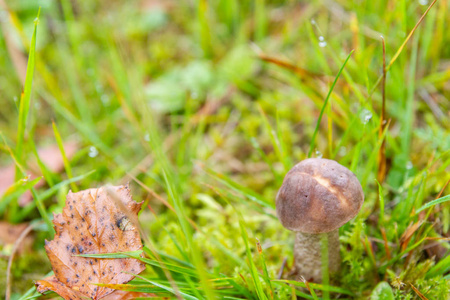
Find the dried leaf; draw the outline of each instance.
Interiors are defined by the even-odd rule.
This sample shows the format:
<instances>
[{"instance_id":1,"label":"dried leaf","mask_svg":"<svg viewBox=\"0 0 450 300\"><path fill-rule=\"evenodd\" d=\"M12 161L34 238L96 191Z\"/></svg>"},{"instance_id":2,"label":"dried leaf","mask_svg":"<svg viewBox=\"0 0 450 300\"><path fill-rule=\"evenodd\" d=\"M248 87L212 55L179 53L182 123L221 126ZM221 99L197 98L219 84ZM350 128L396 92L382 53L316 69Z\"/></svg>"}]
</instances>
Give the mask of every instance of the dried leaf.
<instances>
[{"instance_id":1,"label":"dried leaf","mask_svg":"<svg viewBox=\"0 0 450 300\"><path fill-rule=\"evenodd\" d=\"M145 265L137 259L128 258L112 259L91 258L75 256L81 254L95 254L134 251L142 249L139 232L134 222L143 202L137 203L133 200L128 186L102 187L98 189L91 189L75 193L69 192L62 214L56 215L53 221L56 232L54 240L47 242L45 248L53 269L56 279L66 286L85 296L95 300L100 299L112 293L113 289L93 285L97 283L108 284L121 284L129 282L134 276L125 272L138 274L144 270ZM65 293L58 283L51 282L49 283L39 283L45 288L50 289L54 288Z\"/></svg>"}]
</instances>

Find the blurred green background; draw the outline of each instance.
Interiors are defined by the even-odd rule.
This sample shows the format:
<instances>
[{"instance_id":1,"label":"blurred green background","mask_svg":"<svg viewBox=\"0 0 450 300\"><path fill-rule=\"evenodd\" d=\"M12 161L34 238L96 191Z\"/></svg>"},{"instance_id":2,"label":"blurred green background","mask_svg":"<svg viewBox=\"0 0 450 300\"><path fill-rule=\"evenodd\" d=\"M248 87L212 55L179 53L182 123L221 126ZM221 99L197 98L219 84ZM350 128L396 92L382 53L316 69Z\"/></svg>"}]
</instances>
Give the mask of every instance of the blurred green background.
<instances>
[{"instance_id":1,"label":"blurred green background","mask_svg":"<svg viewBox=\"0 0 450 300\"><path fill-rule=\"evenodd\" d=\"M419 299L418 289L427 299L447 299L449 287L449 247L450 208L447 201L417 215L415 211L427 202L449 194L450 129L450 9L448 0L436 1L412 36L408 36L432 3L426 0L334 1L217 0L65 1L0 0L0 133L0 173L15 162L21 166L11 180L14 185L0 200L1 218L9 224L45 220L63 209L66 192L130 182L135 200L146 200L155 213L145 207L140 218L153 247L168 261L192 268L199 275L188 280L185 274L172 274L182 291L196 298L287 299L296 291L276 278L285 257L288 261L283 276L286 280L292 263L293 233L284 229L275 217L275 195L287 171L311 152L313 157L333 158L353 171L361 181L367 199L358 217L341 228L342 272L332 282L339 290L317 296L344 299L366 299L386 289L391 298L371 299ZM33 247L13 261L12 290L16 300L52 269L43 250L43 240L52 236L45 222L35 227ZM31 187L23 178L40 157L35 150L58 144L68 160L59 159L60 171L54 171L43 157L37 169L46 183L33 191L34 200L22 207L19 197ZM26 84L27 60L39 6L33 81ZM381 119L383 59L382 36L386 44L386 85L385 116ZM148 267L144 277L171 286L157 267ZM0 265L5 272L12 245L3 244ZM29 114L23 113L19 103L24 86L31 88L22 101L30 101ZM298 290L297 295L314 299L310 291ZM167 200L175 209L170 211L155 194ZM338 73L339 77L330 96L326 98ZM69 156L67 146L71 143L77 144ZM164 296L173 295L163 289L155 290ZM354 49L342 73L338 71ZM263 256L257 252L257 242L262 244ZM386 163L378 157L385 148ZM385 165L385 179L378 172ZM219 280L216 287L206 278ZM201 230L185 221L192 219ZM389 124L383 136L379 131Z\"/></svg>"}]
</instances>

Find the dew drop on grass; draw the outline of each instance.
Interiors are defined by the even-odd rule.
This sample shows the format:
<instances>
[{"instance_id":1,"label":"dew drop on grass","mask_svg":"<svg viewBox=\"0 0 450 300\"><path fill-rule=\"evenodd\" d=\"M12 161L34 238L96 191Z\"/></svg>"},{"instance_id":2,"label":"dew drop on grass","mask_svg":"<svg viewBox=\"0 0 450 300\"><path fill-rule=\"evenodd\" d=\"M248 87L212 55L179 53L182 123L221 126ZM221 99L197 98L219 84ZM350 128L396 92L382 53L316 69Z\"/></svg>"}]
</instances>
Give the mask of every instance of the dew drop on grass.
<instances>
[{"instance_id":1,"label":"dew drop on grass","mask_svg":"<svg viewBox=\"0 0 450 300\"><path fill-rule=\"evenodd\" d=\"M109 95L104 94L101 96L101 100L104 105L109 105L110 100L108 96Z\"/></svg>"},{"instance_id":2,"label":"dew drop on grass","mask_svg":"<svg viewBox=\"0 0 450 300\"><path fill-rule=\"evenodd\" d=\"M150 141L150 137L149 133L146 133L144 137L144 140L148 142Z\"/></svg>"},{"instance_id":3,"label":"dew drop on grass","mask_svg":"<svg viewBox=\"0 0 450 300\"><path fill-rule=\"evenodd\" d=\"M323 156L323 155L320 151L316 149L315 153L317 158L322 158Z\"/></svg>"},{"instance_id":4,"label":"dew drop on grass","mask_svg":"<svg viewBox=\"0 0 450 300\"><path fill-rule=\"evenodd\" d=\"M319 45L320 47L324 47L328 44L327 43L324 38L323 36L319 36Z\"/></svg>"},{"instance_id":5,"label":"dew drop on grass","mask_svg":"<svg viewBox=\"0 0 450 300\"><path fill-rule=\"evenodd\" d=\"M413 168L413 165L411 161L408 161L406 164L406 169L409 170Z\"/></svg>"},{"instance_id":6,"label":"dew drop on grass","mask_svg":"<svg viewBox=\"0 0 450 300\"><path fill-rule=\"evenodd\" d=\"M99 152L98 151L96 147L95 146L91 146L89 149L89 154L88 152L89 157L92 157L93 158L97 156Z\"/></svg>"},{"instance_id":7,"label":"dew drop on grass","mask_svg":"<svg viewBox=\"0 0 450 300\"><path fill-rule=\"evenodd\" d=\"M7 22L8 20L8 14L5 10L1 10L0 13L0 22Z\"/></svg>"},{"instance_id":8,"label":"dew drop on grass","mask_svg":"<svg viewBox=\"0 0 450 300\"><path fill-rule=\"evenodd\" d=\"M190 95L191 99L198 99L199 96L197 92L191 92Z\"/></svg>"},{"instance_id":9,"label":"dew drop on grass","mask_svg":"<svg viewBox=\"0 0 450 300\"><path fill-rule=\"evenodd\" d=\"M419 0L419 4L424 6L427 5L428 5L428 0Z\"/></svg>"},{"instance_id":10,"label":"dew drop on grass","mask_svg":"<svg viewBox=\"0 0 450 300\"><path fill-rule=\"evenodd\" d=\"M367 124L370 120L372 118L372 114L369 110L365 109L363 109L360 114L360 118L363 123L363 124Z\"/></svg>"},{"instance_id":11,"label":"dew drop on grass","mask_svg":"<svg viewBox=\"0 0 450 300\"><path fill-rule=\"evenodd\" d=\"M311 23L312 25L316 25L316 21L313 19L311 19Z\"/></svg>"},{"instance_id":12,"label":"dew drop on grass","mask_svg":"<svg viewBox=\"0 0 450 300\"><path fill-rule=\"evenodd\" d=\"M341 146L339 149L338 155L339 154L341 156L345 156L347 154L347 150L345 146Z\"/></svg>"},{"instance_id":13,"label":"dew drop on grass","mask_svg":"<svg viewBox=\"0 0 450 300\"><path fill-rule=\"evenodd\" d=\"M20 179L21 182L24 183L28 182L30 178L30 175L29 175L25 176L25 177Z\"/></svg>"}]
</instances>

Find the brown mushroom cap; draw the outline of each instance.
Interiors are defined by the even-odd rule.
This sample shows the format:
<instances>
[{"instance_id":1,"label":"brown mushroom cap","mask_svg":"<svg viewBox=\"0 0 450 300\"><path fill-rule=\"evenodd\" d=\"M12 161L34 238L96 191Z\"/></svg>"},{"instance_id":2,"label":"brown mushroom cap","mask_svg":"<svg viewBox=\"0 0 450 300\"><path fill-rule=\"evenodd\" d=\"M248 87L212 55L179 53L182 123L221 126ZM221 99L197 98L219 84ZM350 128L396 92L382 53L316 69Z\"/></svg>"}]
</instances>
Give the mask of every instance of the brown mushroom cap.
<instances>
[{"instance_id":1,"label":"brown mushroom cap","mask_svg":"<svg viewBox=\"0 0 450 300\"><path fill-rule=\"evenodd\" d=\"M356 176L347 168L332 160L316 158L311 158L302 161L293 167L287 174L277 195L276 202L276 208L277 214L283 226L289 230L315 234L333 231L346 223L358 213L364 200L362 188Z\"/></svg>"}]
</instances>

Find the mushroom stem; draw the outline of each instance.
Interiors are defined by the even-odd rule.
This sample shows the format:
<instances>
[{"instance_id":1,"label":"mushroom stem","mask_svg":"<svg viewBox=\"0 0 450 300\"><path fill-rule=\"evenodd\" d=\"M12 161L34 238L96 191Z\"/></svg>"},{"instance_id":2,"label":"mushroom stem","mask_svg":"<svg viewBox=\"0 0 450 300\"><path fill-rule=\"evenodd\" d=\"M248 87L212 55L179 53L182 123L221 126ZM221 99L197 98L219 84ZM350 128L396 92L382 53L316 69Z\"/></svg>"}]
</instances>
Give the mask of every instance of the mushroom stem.
<instances>
[{"instance_id":1,"label":"mushroom stem","mask_svg":"<svg viewBox=\"0 0 450 300\"><path fill-rule=\"evenodd\" d=\"M307 281L319 283L322 282L322 269L321 246L321 234L311 234L299 232L296 232L296 238L294 248L294 254L296 273ZM328 258L329 274L336 273L339 269L340 263L339 240L339 230L337 229L324 234L328 240Z\"/></svg>"}]
</instances>

